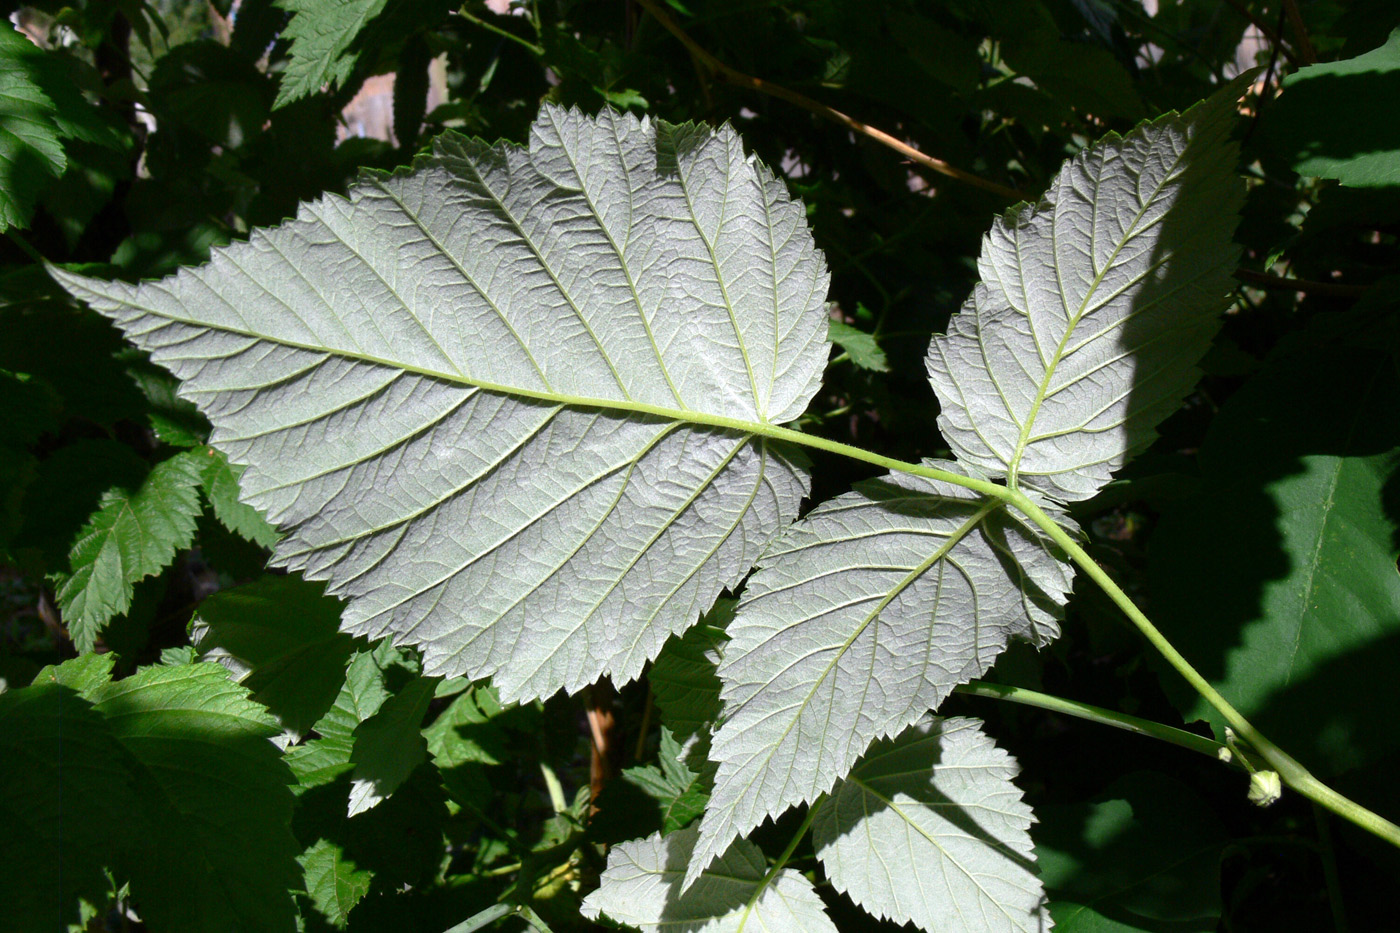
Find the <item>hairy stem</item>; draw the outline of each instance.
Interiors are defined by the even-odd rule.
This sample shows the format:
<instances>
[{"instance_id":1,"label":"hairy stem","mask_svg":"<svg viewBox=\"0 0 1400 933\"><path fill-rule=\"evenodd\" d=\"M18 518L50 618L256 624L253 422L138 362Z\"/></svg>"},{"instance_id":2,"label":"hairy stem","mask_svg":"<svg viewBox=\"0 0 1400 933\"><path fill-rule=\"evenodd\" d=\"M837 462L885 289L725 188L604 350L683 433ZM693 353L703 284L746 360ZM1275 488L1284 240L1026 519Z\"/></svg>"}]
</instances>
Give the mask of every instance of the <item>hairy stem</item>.
<instances>
[{"instance_id":1,"label":"hairy stem","mask_svg":"<svg viewBox=\"0 0 1400 933\"><path fill-rule=\"evenodd\" d=\"M1017 703L1051 711L1154 738L1218 759L1222 745L1214 740L1184 730L1088 704L1018 687L975 681L954 687L954 692L968 695L986 697Z\"/></svg>"},{"instance_id":2,"label":"hairy stem","mask_svg":"<svg viewBox=\"0 0 1400 933\"><path fill-rule=\"evenodd\" d=\"M933 157L877 128L861 122L843 113L787 88L741 72L720 61L681 29L654 0L638 0L639 4L663 27L686 47L698 64L729 83L781 99L871 138L904 155L916 163L936 172L1016 201L1027 200L1023 193L957 168L942 160Z\"/></svg>"},{"instance_id":3,"label":"hairy stem","mask_svg":"<svg viewBox=\"0 0 1400 933\"><path fill-rule=\"evenodd\" d=\"M1316 778L1303 766L1262 734L1211 685L1176 649L1114 581L1068 533L1019 490L1011 491L1008 501L1051 537L1124 613L1139 631L1197 692L1218 711L1241 738L1295 791L1400 848L1400 827L1339 793Z\"/></svg>"}]
</instances>

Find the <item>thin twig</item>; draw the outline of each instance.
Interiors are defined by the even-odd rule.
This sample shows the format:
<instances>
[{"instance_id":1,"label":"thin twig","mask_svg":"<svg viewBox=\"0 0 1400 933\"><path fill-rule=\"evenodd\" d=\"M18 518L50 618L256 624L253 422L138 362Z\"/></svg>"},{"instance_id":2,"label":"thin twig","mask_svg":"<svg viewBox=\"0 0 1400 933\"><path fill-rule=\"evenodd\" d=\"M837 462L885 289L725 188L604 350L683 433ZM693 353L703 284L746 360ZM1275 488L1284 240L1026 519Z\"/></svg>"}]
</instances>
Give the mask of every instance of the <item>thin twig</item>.
<instances>
[{"instance_id":1,"label":"thin twig","mask_svg":"<svg viewBox=\"0 0 1400 933\"><path fill-rule=\"evenodd\" d=\"M464 6L456 12L466 20L500 37L516 43L538 57L544 55L544 48L510 32L471 13Z\"/></svg>"},{"instance_id":2,"label":"thin twig","mask_svg":"<svg viewBox=\"0 0 1400 933\"><path fill-rule=\"evenodd\" d=\"M654 692L649 684L642 717L634 750L633 761L640 762L645 756L647 739L651 720L654 710Z\"/></svg>"},{"instance_id":3,"label":"thin twig","mask_svg":"<svg viewBox=\"0 0 1400 933\"><path fill-rule=\"evenodd\" d=\"M1246 6L1242 0L1226 0L1226 3L1234 9L1258 29L1260 33L1296 67L1300 64L1298 59L1293 52L1283 41L1278 31L1272 27Z\"/></svg>"},{"instance_id":4,"label":"thin twig","mask_svg":"<svg viewBox=\"0 0 1400 933\"><path fill-rule=\"evenodd\" d=\"M1311 65L1317 62L1316 52L1308 36L1304 22L1295 0L1284 0L1284 5L1297 46L1299 55L1305 64Z\"/></svg>"},{"instance_id":5,"label":"thin twig","mask_svg":"<svg viewBox=\"0 0 1400 933\"><path fill-rule=\"evenodd\" d=\"M957 168L942 160L930 156L889 134L797 92L739 71L718 60L688 35L652 0L636 0L640 5L669 32L684 45L698 63L715 75L734 85L747 88L786 101L871 138L899 152L916 163L936 172L1012 200L1028 200L1027 196L1016 190Z\"/></svg>"},{"instance_id":6,"label":"thin twig","mask_svg":"<svg viewBox=\"0 0 1400 933\"><path fill-rule=\"evenodd\" d=\"M1307 280L1279 276L1242 269L1237 269L1233 276L1240 281L1252 286L1268 290L1292 291L1324 296L1352 298L1359 298L1370 289L1366 286Z\"/></svg>"}]
</instances>

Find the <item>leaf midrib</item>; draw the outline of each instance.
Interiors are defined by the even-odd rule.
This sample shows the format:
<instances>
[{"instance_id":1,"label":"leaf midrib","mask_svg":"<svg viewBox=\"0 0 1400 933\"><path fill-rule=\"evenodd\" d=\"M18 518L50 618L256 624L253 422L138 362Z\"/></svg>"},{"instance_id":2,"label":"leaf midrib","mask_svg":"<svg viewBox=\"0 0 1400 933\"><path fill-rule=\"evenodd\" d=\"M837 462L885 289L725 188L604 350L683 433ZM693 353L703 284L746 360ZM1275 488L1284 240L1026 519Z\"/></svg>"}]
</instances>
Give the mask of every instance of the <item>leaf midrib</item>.
<instances>
[{"instance_id":1,"label":"leaf midrib","mask_svg":"<svg viewBox=\"0 0 1400 933\"><path fill-rule=\"evenodd\" d=\"M1190 145L1189 139L1174 159L1172 165L1142 204L1116 244L1110 255L1096 274L1074 314L1069 317L1066 328L1046 369L1035 398L1024 422L1014 450L1009 458L1007 478L1008 487L1016 489L1020 462L1028 445L1031 432L1056 370L1064 354L1067 343L1086 312L1093 297L1101 285L1106 274L1112 268L1122 248L1135 237L1137 227L1148 209L1156 200L1167 185L1179 177L1178 169ZM1062 298L1066 291L1060 278L1060 268L1057 255L1056 272ZM1052 216L1051 230L1052 250L1058 251L1054 245L1054 225ZM1018 238L1016 251L1019 265L1020 243ZM1029 322L1030 314L1028 306L1027 317Z\"/></svg>"}]
</instances>

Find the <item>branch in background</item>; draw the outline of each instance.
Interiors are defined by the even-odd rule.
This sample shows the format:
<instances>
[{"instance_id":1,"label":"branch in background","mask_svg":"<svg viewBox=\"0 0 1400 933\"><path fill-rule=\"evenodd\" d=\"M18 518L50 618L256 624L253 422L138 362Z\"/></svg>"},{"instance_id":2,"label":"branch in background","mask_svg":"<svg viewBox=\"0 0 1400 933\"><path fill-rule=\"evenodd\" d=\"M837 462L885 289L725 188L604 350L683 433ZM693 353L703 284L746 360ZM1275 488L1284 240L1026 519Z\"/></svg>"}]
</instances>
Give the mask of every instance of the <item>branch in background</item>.
<instances>
[{"instance_id":1,"label":"branch in background","mask_svg":"<svg viewBox=\"0 0 1400 933\"><path fill-rule=\"evenodd\" d=\"M587 701L587 717L590 733L590 816L597 812L597 802L605 786L616 775L618 754L615 741L616 723L612 707L616 694L609 679L604 678L590 688Z\"/></svg>"},{"instance_id":2,"label":"branch in background","mask_svg":"<svg viewBox=\"0 0 1400 933\"><path fill-rule=\"evenodd\" d=\"M1255 26L1274 48L1281 52L1288 61L1296 67L1301 63L1293 52L1283 41L1278 31L1272 27L1246 6L1243 0L1226 0L1226 3Z\"/></svg>"},{"instance_id":3,"label":"branch in background","mask_svg":"<svg viewBox=\"0 0 1400 933\"><path fill-rule=\"evenodd\" d=\"M1300 56L1304 63L1311 65L1317 62L1316 52L1309 38L1300 12L1295 0L1284 0L1284 7L1290 23Z\"/></svg>"},{"instance_id":4,"label":"branch in background","mask_svg":"<svg viewBox=\"0 0 1400 933\"><path fill-rule=\"evenodd\" d=\"M686 47L700 66L729 83L784 100L871 138L899 152L918 164L936 172L1012 200L1027 200L1027 196L1016 190L961 170L942 160L930 156L887 133L794 91L739 71L721 62L691 38L652 0L636 0L645 10Z\"/></svg>"},{"instance_id":5,"label":"branch in background","mask_svg":"<svg viewBox=\"0 0 1400 933\"><path fill-rule=\"evenodd\" d=\"M1301 292L1314 295L1353 298L1359 298L1369 290L1367 286L1315 281L1284 277L1242 269L1237 269L1234 274L1236 279L1254 287L1270 290Z\"/></svg>"}]
</instances>

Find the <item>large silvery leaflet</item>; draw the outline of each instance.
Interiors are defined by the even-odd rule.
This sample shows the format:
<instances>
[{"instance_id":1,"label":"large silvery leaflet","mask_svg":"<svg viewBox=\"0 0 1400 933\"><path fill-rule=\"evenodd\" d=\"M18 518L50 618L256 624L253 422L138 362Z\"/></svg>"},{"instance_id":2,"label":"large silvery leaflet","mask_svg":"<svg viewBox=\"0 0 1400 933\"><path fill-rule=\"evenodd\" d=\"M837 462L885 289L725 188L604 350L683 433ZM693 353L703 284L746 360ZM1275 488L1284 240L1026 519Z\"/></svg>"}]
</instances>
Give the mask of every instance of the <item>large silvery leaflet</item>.
<instances>
[{"instance_id":1,"label":"large silvery leaflet","mask_svg":"<svg viewBox=\"0 0 1400 933\"><path fill-rule=\"evenodd\" d=\"M724 588L736 585L772 538L793 519L809 484L802 456L743 428L795 419L815 392L828 354L824 305L828 275L799 205L765 166L746 154L733 129L670 125L607 112L595 118L546 106L525 148L446 135L407 173L365 176L350 192L303 205L296 219L215 253L207 265L136 286L55 272L69 290L118 322L129 338L172 372L214 425L212 443L242 465L244 497L284 531L272 561L322 581L346 602L345 630L420 647L427 674L492 676L506 698L519 699L578 689L605 675L634 679L668 636L692 624Z\"/></svg>"}]
</instances>

